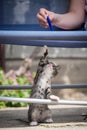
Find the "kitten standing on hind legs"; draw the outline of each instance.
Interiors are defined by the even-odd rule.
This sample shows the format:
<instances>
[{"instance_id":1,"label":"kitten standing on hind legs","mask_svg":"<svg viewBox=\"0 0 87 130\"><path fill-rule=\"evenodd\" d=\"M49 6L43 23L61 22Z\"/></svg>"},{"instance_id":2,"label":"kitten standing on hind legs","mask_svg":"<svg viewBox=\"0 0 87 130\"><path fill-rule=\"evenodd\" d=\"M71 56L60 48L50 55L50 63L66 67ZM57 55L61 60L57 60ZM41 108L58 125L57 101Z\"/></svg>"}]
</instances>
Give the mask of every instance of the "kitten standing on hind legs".
<instances>
[{"instance_id":1,"label":"kitten standing on hind legs","mask_svg":"<svg viewBox=\"0 0 87 130\"><path fill-rule=\"evenodd\" d=\"M57 75L58 71L60 68L60 67L56 65L52 62L49 61L47 57L48 53L48 49L45 45L44 49L44 53L39 62L36 74L34 81L33 88L32 86L31 96L30 96L31 98L42 99L47 99L51 98L53 100L57 99L56 100L59 98L55 98L57 97L51 95L51 81L53 77ZM34 126L38 125L38 123L42 122L51 123L53 122L52 117L51 110L49 109L47 104L38 104L30 103L29 105L28 116L29 124L30 126Z\"/></svg>"}]
</instances>

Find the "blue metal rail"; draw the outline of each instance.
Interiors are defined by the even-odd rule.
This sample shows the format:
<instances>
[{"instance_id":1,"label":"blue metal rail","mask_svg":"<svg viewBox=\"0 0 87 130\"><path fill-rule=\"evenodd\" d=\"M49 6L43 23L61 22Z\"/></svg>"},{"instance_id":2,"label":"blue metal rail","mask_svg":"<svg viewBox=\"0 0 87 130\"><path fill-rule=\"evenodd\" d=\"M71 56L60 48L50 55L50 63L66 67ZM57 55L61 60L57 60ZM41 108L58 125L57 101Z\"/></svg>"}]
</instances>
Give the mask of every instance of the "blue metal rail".
<instances>
[{"instance_id":1,"label":"blue metal rail","mask_svg":"<svg viewBox=\"0 0 87 130\"><path fill-rule=\"evenodd\" d=\"M68 89L73 88L71 89L77 88L78 89L83 88L87 88L87 84L52 84L52 89ZM12 86L8 86L2 85L4 86L0 86L0 90L6 90L4 89L9 90L14 90L23 89L27 89L27 90L32 88L32 85L24 86L16 86L10 85Z\"/></svg>"},{"instance_id":2,"label":"blue metal rail","mask_svg":"<svg viewBox=\"0 0 87 130\"><path fill-rule=\"evenodd\" d=\"M49 31L11 31L3 30L5 31L0 31L0 43L3 44L19 45L34 46L41 46L46 45L50 47L57 47L72 48L87 48L87 31L51 31L53 32Z\"/></svg>"}]
</instances>

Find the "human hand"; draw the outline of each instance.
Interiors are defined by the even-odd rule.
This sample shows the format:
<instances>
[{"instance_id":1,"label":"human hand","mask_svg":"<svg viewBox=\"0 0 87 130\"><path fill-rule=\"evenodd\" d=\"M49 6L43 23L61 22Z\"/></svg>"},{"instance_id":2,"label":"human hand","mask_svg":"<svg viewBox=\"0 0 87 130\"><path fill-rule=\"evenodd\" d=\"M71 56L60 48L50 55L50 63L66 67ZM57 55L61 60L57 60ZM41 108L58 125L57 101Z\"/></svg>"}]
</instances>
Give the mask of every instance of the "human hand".
<instances>
[{"instance_id":1,"label":"human hand","mask_svg":"<svg viewBox=\"0 0 87 130\"><path fill-rule=\"evenodd\" d=\"M55 13L54 13L43 8L41 8L39 12L37 14L37 18L40 25L46 28L50 27L49 26L47 21L47 17L48 15L51 21L52 24L54 20Z\"/></svg>"}]
</instances>

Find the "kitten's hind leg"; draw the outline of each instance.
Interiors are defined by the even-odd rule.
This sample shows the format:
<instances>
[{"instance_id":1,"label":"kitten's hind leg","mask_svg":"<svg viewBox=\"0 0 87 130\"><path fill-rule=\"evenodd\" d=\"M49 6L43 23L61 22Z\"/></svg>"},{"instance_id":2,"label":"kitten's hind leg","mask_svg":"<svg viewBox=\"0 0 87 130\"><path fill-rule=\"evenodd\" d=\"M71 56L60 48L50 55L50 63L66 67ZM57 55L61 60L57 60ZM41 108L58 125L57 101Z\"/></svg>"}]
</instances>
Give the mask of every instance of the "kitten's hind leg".
<instances>
[{"instance_id":1,"label":"kitten's hind leg","mask_svg":"<svg viewBox=\"0 0 87 130\"><path fill-rule=\"evenodd\" d=\"M44 123L53 123L52 114L51 115L51 110L49 108L43 112L42 117Z\"/></svg>"},{"instance_id":2,"label":"kitten's hind leg","mask_svg":"<svg viewBox=\"0 0 87 130\"><path fill-rule=\"evenodd\" d=\"M32 126L37 126L38 125L39 115L39 110L37 109L33 109L33 107L31 111L29 111L28 115L29 121L29 125Z\"/></svg>"},{"instance_id":3,"label":"kitten's hind leg","mask_svg":"<svg viewBox=\"0 0 87 130\"><path fill-rule=\"evenodd\" d=\"M46 123L53 123L53 119L52 118L48 118L43 121Z\"/></svg>"},{"instance_id":4,"label":"kitten's hind leg","mask_svg":"<svg viewBox=\"0 0 87 130\"><path fill-rule=\"evenodd\" d=\"M38 124L38 122L36 121L32 121L28 124L31 126L37 126Z\"/></svg>"}]
</instances>

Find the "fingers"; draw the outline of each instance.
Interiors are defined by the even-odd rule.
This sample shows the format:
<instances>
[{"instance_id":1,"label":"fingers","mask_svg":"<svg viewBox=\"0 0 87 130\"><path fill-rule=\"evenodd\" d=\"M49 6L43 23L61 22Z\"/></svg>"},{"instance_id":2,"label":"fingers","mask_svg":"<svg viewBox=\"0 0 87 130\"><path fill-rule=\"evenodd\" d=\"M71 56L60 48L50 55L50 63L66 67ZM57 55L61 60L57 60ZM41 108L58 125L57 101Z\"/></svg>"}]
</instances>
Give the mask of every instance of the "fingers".
<instances>
[{"instance_id":1,"label":"fingers","mask_svg":"<svg viewBox=\"0 0 87 130\"><path fill-rule=\"evenodd\" d=\"M46 9L42 8L41 8L39 12L38 14L37 12L37 18L40 25L46 28L48 27L47 19L46 19L48 12Z\"/></svg>"},{"instance_id":2,"label":"fingers","mask_svg":"<svg viewBox=\"0 0 87 130\"><path fill-rule=\"evenodd\" d=\"M39 21L41 20L38 21L41 26L45 28L48 28L48 23L47 22Z\"/></svg>"},{"instance_id":3,"label":"fingers","mask_svg":"<svg viewBox=\"0 0 87 130\"><path fill-rule=\"evenodd\" d=\"M46 17L48 14L48 10L47 10L43 8L41 8L39 12L40 16L41 14L43 18L47 18Z\"/></svg>"}]
</instances>

